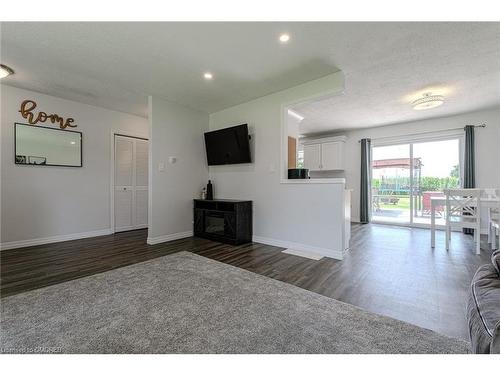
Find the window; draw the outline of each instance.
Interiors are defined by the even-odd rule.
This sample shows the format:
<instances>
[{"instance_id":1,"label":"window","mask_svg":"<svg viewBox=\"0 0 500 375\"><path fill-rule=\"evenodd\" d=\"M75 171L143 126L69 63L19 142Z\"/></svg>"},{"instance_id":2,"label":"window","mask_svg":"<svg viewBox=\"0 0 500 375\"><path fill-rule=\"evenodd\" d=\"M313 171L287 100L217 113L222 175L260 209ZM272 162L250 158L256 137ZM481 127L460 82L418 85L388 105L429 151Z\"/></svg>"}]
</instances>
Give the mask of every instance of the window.
<instances>
[{"instance_id":1,"label":"window","mask_svg":"<svg viewBox=\"0 0 500 375\"><path fill-rule=\"evenodd\" d=\"M304 168L304 150L302 145L300 145L298 146L297 155L297 168Z\"/></svg>"}]
</instances>

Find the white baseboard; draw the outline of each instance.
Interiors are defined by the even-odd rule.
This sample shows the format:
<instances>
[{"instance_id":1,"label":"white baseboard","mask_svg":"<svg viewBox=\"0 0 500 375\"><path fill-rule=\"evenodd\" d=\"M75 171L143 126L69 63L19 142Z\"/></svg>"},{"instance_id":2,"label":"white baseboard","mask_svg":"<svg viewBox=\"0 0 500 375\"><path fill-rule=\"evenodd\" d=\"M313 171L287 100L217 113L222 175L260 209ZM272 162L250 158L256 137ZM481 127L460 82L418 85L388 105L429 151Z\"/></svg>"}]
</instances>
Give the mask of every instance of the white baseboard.
<instances>
[{"instance_id":1,"label":"white baseboard","mask_svg":"<svg viewBox=\"0 0 500 375\"><path fill-rule=\"evenodd\" d=\"M313 246L294 242L273 239L265 237L257 236L253 236L252 241L258 243L285 248L292 248L297 250L315 253L327 257L335 259L342 260L343 258L344 251Z\"/></svg>"},{"instance_id":2,"label":"white baseboard","mask_svg":"<svg viewBox=\"0 0 500 375\"><path fill-rule=\"evenodd\" d=\"M124 227L114 231L113 233L117 233L131 231L135 230L144 229L148 228L148 224L145 225L135 226Z\"/></svg>"},{"instance_id":3,"label":"white baseboard","mask_svg":"<svg viewBox=\"0 0 500 375\"><path fill-rule=\"evenodd\" d=\"M14 241L9 242L1 243L0 250L5 250L26 247L46 244L67 241L86 238L107 235L112 234L112 229L103 229L94 231L84 232L62 235L40 238L26 240Z\"/></svg>"},{"instance_id":4,"label":"white baseboard","mask_svg":"<svg viewBox=\"0 0 500 375\"><path fill-rule=\"evenodd\" d=\"M181 232L162 236L152 237L148 237L147 240L147 244L152 245L156 244L175 240L190 237L194 236L193 235L193 231L188 231L184 232Z\"/></svg>"}]
</instances>

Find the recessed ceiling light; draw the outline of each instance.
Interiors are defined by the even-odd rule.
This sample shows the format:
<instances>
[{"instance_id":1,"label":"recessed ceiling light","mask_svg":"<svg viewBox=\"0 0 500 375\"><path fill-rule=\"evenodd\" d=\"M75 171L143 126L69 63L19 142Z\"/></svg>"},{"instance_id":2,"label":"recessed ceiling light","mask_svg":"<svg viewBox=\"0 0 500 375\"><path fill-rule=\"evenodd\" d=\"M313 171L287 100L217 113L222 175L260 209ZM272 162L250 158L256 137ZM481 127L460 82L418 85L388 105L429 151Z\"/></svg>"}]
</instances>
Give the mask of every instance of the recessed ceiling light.
<instances>
[{"instance_id":1,"label":"recessed ceiling light","mask_svg":"<svg viewBox=\"0 0 500 375\"><path fill-rule=\"evenodd\" d=\"M70 143L71 145L75 145L77 143L75 141L71 141Z\"/></svg>"},{"instance_id":2,"label":"recessed ceiling light","mask_svg":"<svg viewBox=\"0 0 500 375\"><path fill-rule=\"evenodd\" d=\"M205 72L204 74L204 78L207 80L209 80L213 79L213 75L209 72Z\"/></svg>"},{"instance_id":3,"label":"recessed ceiling light","mask_svg":"<svg viewBox=\"0 0 500 375\"><path fill-rule=\"evenodd\" d=\"M281 34L279 37L279 41L282 43L286 43L290 40L290 36L287 34Z\"/></svg>"},{"instance_id":4,"label":"recessed ceiling light","mask_svg":"<svg viewBox=\"0 0 500 375\"><path fill-rule=\"evenodd\" d=\"M14 70L9 67L5 65L1 64L0 65L0 79L8 76L14 74Z\"/></svg>"},{"instance_id":5,"label":"recessed ceiling light","mask_svg":"<svg viewBox=\"0 0 500 375\"><path fill-rule=\"evenodd\" d=\"M439 106L443 104L444 102L444 96L442 95L433 95L429 92L430 93L424 93L422 97L412 102L413 109L416 110L424 110L434 108Z\"/></svg>"}]
</instances>

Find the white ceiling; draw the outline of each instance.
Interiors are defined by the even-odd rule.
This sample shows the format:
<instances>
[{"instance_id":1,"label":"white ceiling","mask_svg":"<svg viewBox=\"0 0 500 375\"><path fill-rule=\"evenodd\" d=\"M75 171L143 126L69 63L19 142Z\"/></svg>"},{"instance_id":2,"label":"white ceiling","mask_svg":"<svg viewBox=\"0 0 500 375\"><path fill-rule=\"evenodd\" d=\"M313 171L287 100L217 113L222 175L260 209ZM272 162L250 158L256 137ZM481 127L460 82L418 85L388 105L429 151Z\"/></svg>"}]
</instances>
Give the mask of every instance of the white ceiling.
<instances>
[{"instance_id":1,"label":"white ceiling","mask_svg":"<svg viewBox=\"0 0 500 375\"><path fill-rule=\"evenodd\" d=\"M370 127L450 115L500 106L500 23L391 23L368 24L341 25L342 34L337 34L338 40L330 44L335 64L345 73L345 90L343 95L295 106L294 110L305 117L300 126L300 133L305 134L327 133L336 130ZM426 92L445 95L445 103L437 108L421 111L414 111L410 103Z\"/></svg>"},{"instance_id":2,"label":"white ceiling","mask_svg":"<svg viewBox=\"0 0 500 375\"><path fill-rule=\"evenodd\" d=\"M365 127L453 114L500 105L500 23L272 23L1 23L1 62L12 67L17 73L1 83L134 114L146 115L146 95L154 95L207 112L213 112L326 75L340 68L346 75L345 95L299 105L293 109L307 117L301 124L303 133L314 133L359 127ZM443 106L427 111L414 111L408 103L428 87L435 87L431 92L444 94L447 100ZM291 42L282 46L277 39L282 31L291 34ZM205 71L213 72L214 81L205 81L202 76Z\"/></svg>"}]
</instances>

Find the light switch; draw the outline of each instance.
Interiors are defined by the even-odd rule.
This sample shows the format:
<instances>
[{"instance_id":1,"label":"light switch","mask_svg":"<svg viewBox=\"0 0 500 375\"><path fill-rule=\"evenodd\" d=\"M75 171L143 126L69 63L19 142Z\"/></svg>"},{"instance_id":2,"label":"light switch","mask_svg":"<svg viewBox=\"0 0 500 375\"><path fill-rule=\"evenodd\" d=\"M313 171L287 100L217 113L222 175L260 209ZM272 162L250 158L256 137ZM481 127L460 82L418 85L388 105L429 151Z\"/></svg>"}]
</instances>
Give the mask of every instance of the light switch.
<instances>
[{"instance_id":1,"label":"light switch","mask_svg":"<svg viewBox=\"0 0 500 375\"><path fill-rule=\"evenodd\" d=\"M162 172L165 171L165 163L163 162L159 162L158 167L158 171Z\"/></svg>"},{"instance_id":2,"label":"light switch","mask_svg":"<svg viewBox=\"0 0 500 375\"><path fill-rule=\"evenodd\" d=\"M168 158L168 162L171 164L172 164L176 163L177 159L177 158L172 156Z\"/></svg>"}]
</instances>

